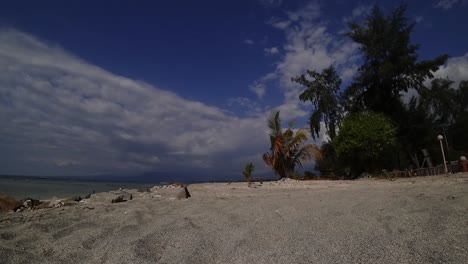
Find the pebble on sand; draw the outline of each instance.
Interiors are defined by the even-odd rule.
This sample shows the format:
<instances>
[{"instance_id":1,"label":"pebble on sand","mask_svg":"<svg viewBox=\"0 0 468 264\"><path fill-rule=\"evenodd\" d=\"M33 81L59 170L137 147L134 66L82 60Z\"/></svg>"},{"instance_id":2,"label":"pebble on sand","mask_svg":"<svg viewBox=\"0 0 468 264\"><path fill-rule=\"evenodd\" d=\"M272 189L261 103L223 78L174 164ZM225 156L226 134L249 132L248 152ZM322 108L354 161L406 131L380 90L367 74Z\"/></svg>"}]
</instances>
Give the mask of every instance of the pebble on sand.
<instances>
[{"instance_id":1,"label":"pebble on sand","mask_svg":"<svg viewBox=\"0 0 468 264\"><path fill-rule=\"evenodd\" d=\"M191 196L187 188L188 187L183 187L183 188L179 194L177 195L177 199L186 199L190 197L191 197Z\"/></svg>"}]
</instances>

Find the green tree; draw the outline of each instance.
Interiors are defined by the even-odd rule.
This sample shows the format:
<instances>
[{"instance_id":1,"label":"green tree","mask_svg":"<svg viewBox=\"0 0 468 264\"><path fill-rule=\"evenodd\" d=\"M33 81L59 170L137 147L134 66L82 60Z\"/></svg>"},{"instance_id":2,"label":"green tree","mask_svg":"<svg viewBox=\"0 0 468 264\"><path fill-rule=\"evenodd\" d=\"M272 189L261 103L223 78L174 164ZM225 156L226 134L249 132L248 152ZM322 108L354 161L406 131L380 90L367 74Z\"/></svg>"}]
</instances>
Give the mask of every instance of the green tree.
<instances>
[{"instance_id":1,"label":"green tree","mask_svg":"<svg viewBox=\"0 0 468 264\"><path fill-rule=\"evenodd\" d=\"M283 131L280 118L280 111L275 111L268 120L268 126L270 130L269 134L270 138L270 152L264 154L263 159L267 165L273 169L276 174L280 176L280 178L290 177L294 172L296 166L302 166L302 162L309 160L314 156L316 160L321 158L319 149L314 145L305 143L307 139L306 131L302 129L297 130L295 133L291 127L290 127Z\"/></svg>"},{"instance_id":2,"label":"green tree","mask_svg":"<svg viewBox=\"0 0 468 264\"><path fill-rule=\"evenodd\" d=\"M455 150L462 151L468 151L468 139L467 141L468 135L468 81L461 81L458 88L456 92L456 101L455 99L456 109L454 119L454 124L452 125L452 129L453 145Z\"/></svg>"},{"instance_id":3,"label":"green tree","mask_svg":"<svg viewBox=\"0 0 468 264\"><path fill-rule=\"evenodd\" d=\"M338 162L336 152L334 146L331 142L324 142L320 148L320 151L322 155L322 159L317 161L315 166L316 170L320 171L322 177L335 176L338 171Z\"/></svg>"},{"instance_id":4,"label":"green tree","mask_svg":"<svg viewBox=\"0 0 468 264\"><path fill-rule=\"evenodd\" d=\"M358 74L345 92L346 98L352 98L348 103L348 111L365 110L377 112L385 114L398 124L401 113L395 109L402 109L400 97L402 92L406 92L410 89L420 90L423 86L423 81L429 78L433 78L433 72L446 62L447 55L439 56L432 60L418 61L417 51L419 46L410 43L410 35L413 30L414 24L409 22L405 15L406 9L405 5L400 5L392 11L387 17L378 6L374 6L371 12L362 25L355 23L349 23L350 31L347 35L354 41L359 44L363 57L363 64L358 70Z\"/></svg>"},{"instance_id":5,"label":"green tree","mask_svg":"<svg viewBox=\"0 0 468 264\"><path fill-rule=\"evenodd\" d=\"M299 95L299 99L304 102L309 100L313 106L309 119L309 123L312 137L314 138L319 136L322 121L324 122L329 136L332 140L336 136L336 132L342 118L343 111L340 109L339 98L339 92L341 84L341 80L333 66L331 66L320 72L307 70L307 74L312 80L307 79L305 75L301 75L291 79L292 81L301 84L307 88Z\"/></svg>"},{"instance_id":6,"label":"green tree","mask_svg":"<svg viewBox=\"0 0 468 264\"><path fill-rule=\"evenodd\" d=\"M456 113L458 109L457 98L458 94L456 90L452 88L454 82L448 79L436 78L431 81L431 85L429 88L421 90L420 94L421 101L429 106L434 115L435 122L440 125L449 125L453 123Z\"/></svg>"},{"instance_id":7,"label":"green tree","mask_svg":"<svg viewBox=\"0 0 468 264\"><path fill-rule=\"evenodd\" d=\"M457 93L456 96L456 106L457 104L456 112L459 114L463 114L468 113L468 80L464 80L466 81L461 81L458 87ZM454 117L457 118L458 116Z\"/></svg>"},{"instance_id":8,"label":"green tree","mask_svg":"<svg viewBox=\"0 0 468 264\"><path fill-rule=\"evenodd\" d=\"M373 172L384 168L387 159L386 155L392 155L392 149L395 145L396 141L396 129L385 115L367 112L364 112L347 116L343 121L342 127L333 142L338 157L344 164L350 168L351 173L355 176L365 171L369 172Z\"/></svg>"},{"instance_id":9,"label":"green tree","mask_svg":"<svg viewBox=\"0 0 468 264\"><path fill-rule=\"evenodd\" d=\"M455 87L454 82L448 79L437 78L431 81L431 86L421 90L419 100L419 104L424 105L432 119L432 124L429 124L426 129L433 130L430 138L432 143L434 143L434 139L437 134L443 134L447 141L449 149L463 150L465 145L459 137L463 138L463 131L466 131L464 123L468 114L468 81L463 81L459 83L458 88ZM458 154L451 151L447 151L448 159L454 159L458 158ZM421 123L422 119L414 121ZM437 143L434 147L438 148Z\"/></svg>"},{"instance_id":10,"label":"green tree","mask_svg":"<svg viewBox=\"0 0 468 264\"><path fill-rule=\"evenodd\" d=\"M244 171L242 172L245 178L249 185L250 187L251 181L251 177L252 173L254 170L254 166L252 162L249 163L244 166Z\"/></svg>"},{"instance_id":11,"label":"green tree","mask_svg":"<svg viewBox=\"0 0 468 264\"><path fill-rule=\"evenodd\" d=\"M468 149L468 111L467 113L466 111L457 116L457 117L453 126L452 125L451 133L453 137L453 148L456 150L462 152L458 154L464 155Z\"/></svg>"},{"instance_id":12,"label":"green tree","mask_svg":"<svg viewBox=\"0 0 468 264\"><path fill-rule=\"evenodd\" d=\"M420 168L423 158L424 158L421 151L423 149L431 149L434 144L437 133L434 128L438 128L434 122L435 118L430 110L430 106L427 100L425 100L422 96L418 97L412 97L406 106L400 120L399 135L398 140L399 146L398 157L403 157L408 156L410 160L403 160L399 159L398 167L403 168L407 168L412 163L414 168Z\"/></svg>"}]
</instances>

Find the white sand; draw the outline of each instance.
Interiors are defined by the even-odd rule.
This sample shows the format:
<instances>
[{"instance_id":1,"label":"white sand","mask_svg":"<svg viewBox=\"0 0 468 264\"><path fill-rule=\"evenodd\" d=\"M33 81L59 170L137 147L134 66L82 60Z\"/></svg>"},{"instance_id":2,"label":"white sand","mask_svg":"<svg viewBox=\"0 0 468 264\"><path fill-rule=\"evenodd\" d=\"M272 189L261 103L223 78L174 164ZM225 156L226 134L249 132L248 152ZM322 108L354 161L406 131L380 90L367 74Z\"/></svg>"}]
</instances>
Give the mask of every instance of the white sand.
<instances>
[{"instance_id":1,"label":"white sand","mask_svg":"<svg viewBox=\"0 0 468 264\"><path fill-rule=\"evenodd\" d=\"M468 263L468 174L448 176L387 180L285 182L268 182L249 189L245 183L196 184L188 187L192 197L186 200L175 200L180 188L168 188L158 189L150 193L134 193L134 199L126 203L110 204L113 194L101 192L85 203L74 206L0 215L0 263L280 263Z\"/></svg>"}]
</instances>

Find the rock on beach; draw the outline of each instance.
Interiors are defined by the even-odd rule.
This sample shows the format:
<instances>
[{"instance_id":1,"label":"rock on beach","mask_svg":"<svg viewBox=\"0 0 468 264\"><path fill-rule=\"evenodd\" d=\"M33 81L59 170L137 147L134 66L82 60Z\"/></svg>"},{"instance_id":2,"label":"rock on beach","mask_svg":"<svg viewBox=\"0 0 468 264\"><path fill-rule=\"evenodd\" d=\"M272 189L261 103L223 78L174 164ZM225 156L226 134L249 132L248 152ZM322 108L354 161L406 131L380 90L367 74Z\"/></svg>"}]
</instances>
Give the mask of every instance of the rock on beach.
<instances>
[{"instance_id":1,"label":"rock on beach","mask_svg":"<svg viewBox=\"0 0 468 264\"><path fill-rule=\"evenodd\" d=\"M0 212L7 212L11 210L15 210L20 207L21 207L21 203L15 199L9 196L4 195L0 195Z\"/></svg>"}]
</instances>

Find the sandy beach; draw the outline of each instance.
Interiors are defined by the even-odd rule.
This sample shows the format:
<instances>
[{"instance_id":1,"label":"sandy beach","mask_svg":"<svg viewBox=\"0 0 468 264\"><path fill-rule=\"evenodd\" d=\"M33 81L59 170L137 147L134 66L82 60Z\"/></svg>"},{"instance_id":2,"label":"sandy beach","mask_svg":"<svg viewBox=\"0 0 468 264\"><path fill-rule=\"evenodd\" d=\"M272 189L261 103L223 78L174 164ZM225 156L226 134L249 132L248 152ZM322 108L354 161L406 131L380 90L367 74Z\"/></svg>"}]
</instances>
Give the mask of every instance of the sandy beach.
<instances>
[{"instance_id":1,"label":"sandy beach","mask_svg":"<svg viewBox=\"0 0 468 264\"><path fill-rule=\"evenodd\" d=\"M179 200L175 197L181 191L180 187L153 188L150 192L139 192L130 189L133 199L126 202L111 204L111 200L119 191L95 194L88 199L71 206L13 213L0 213L0 263L466 263L468 256L468 174L456 174L448 176L409 178L393 180L321 181L298 182L293 180L258 183L249 188L246 183L222 183L196 184L188 186L192 198Z\"/></svg>"}]
</instances>

